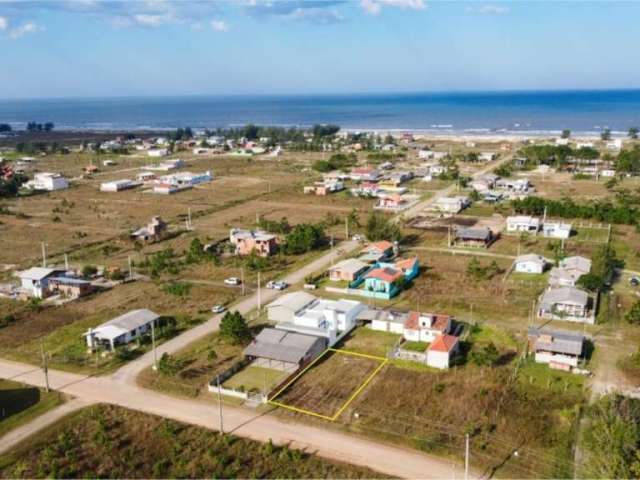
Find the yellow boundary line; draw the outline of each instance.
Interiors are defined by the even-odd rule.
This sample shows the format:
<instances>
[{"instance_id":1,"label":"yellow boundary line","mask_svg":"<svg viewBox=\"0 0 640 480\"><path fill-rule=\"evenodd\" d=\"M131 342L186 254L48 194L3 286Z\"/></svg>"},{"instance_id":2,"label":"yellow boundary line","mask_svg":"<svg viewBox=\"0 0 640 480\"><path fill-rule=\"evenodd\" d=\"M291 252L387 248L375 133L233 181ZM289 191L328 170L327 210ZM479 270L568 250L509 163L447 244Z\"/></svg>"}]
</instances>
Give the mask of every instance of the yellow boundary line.
<instances>
[{"instance_id":1,"label":"yellow boundary line","mask_svg":"<svg viewBox=\"0 0 640 480\"><path fill-rule=\"evenodd\" d=\"M326 420L335 421L343 412L364 389L388 362L387 358L355 352L344 350L329 348L315 359L289 382L276 393L268 403L279 407L287 409L292 411L309 415ZM288 405L275 401L275 399L297 380L322 358L329 352L332 352L374 360L382 362L365 380L348 399L337 411L332 417L308 410Z\"/></svg>"}]
</instances>

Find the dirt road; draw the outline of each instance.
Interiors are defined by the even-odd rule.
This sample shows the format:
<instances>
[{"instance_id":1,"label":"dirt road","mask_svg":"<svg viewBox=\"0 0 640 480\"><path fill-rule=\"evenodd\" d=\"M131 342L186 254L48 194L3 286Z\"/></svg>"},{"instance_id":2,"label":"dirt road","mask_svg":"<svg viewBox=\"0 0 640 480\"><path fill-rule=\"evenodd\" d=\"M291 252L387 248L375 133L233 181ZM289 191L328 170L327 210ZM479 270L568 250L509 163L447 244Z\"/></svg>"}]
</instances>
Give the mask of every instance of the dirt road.
<instances>
[{"instance_id":1,"label":"dirt road","mask_svg":"<svg viewBox=\"0 0 640 480\"><path fill-rule=\"evenodd\" d=\"M258 413L248 409L223 406L223 427L226 432L264 442L270 439L277 444L286 444L326 458L368 467L379 472L405 478L454 478L456 469L453 463L417 452L396 447L331 430L323 429L292 421L286 422L266 413ZM170 397L123 382L112 377L88 377L50 369L49 380L52 388L73 396L88 404L95 402L109 403L136 410L215 430L219 430L220 422L217 405ZM30 365L0 360L0 378L12 378L31 385L44 386L44 377L42 371ZM34 432L48 424L42 415L30 423L30 431Z\"/></svg>"}]
</instances>

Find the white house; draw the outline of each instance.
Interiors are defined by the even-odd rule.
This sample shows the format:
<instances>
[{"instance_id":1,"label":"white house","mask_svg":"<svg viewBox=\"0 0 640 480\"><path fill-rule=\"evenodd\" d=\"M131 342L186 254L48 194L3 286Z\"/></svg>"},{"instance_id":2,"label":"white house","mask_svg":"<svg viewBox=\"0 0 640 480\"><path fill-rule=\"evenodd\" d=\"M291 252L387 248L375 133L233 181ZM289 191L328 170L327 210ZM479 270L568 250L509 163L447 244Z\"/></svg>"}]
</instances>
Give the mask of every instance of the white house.
<instances>
[{"instance_id":1,"label":"white house","mask_svg":"<svg viewBox=\"0 0 640 480\"><path fill-rule=\"evenodd\" d=\"M56 190L67 189L69 186L67 179L59 173L42 172L35 174L33 180L26 183L25 187L35 190L55 191Z\"/></svg>"},{"instance_id":2,"label":"white house","mask_svg":"<svg viewBox=\"0 0 640 480\"><path fill-rule=\"evenodd\" d=\"M622 149L623 145L623 141L621 138L617 138L610 141L606 143L606 147L608 150L619 151Z\"/></svg>"},{"instance_id":3,"label":"white house","mask_svg":"<svg viewBox=\"0 0 640 480\"><path fill-rule=\"evenodd\" d=\"M529 352L534 353L535 362L548 364L550 368L568 371L577 367L584 351L585 337L580 334L572 332L556 330L534 328L530 328L528 334Z\"/></svg>"},{"instance_id":4,"label":"white house","mask_svg":"<svg viewBox=\"0 0 640 480\"><path fill-rule=\"evenodd\" d=\"M540 229L540 220L536 217L528 216L511 216L507 217L506 222L506 230L511 233L518 232L526 232L536 234Z\"/></svg>"},{"instance_id":5,"label":"white house","mask_svg":"<svg viewBox=\"0 0 640 480\"><path fill-rule=\"evenodd\" d=\"M168 155L169 155L169 150L166 148L155 148L147 151L148 156L151 157L164 157Z\"/></svg>"},{"instance_id":6,"label":"white house","mask_svg":"<svg viewBox=\"0 0 640 480\"><path fill-rule=\"evenodd\" d=\"M129 179L124 179L108 182L103 182L100 187L100 191L107 192L116 192L128 189L134 188L140 185L140 184Z\"/></svg>"},{"instance_id":7,"label":"white house","mask_svg":"<svg viewBox=\"0 0 640 480\"><path fill-rule=\"evenodd\" d=\"M524 254L526 255L521 255L516 258L514 264L514 269L516 272L523 273L542 274L544 271L548 263L549 263L547 259L539 255L533 254Z\"/></svg>"},{"instance_id":8,"label":"white house","mask_svg":"<svg viewBox=\"0 0 640 480\"><path fill-rule=\"evenodd\" d=\"M571 321L591 324L595 324L595 317L592 310L589 307L590 299L588 294L584 291L578 288L572 287L562 287L558 288L551 288L545 291L540 300L538 310L538 314L541 318Z\"/></svg>"},{"instance_id":9,"label":"white house","mask_svg":"<svg viewBox=\"0 0 640 480\"><path fill-rule=\"evenodd\" d=\"M457 214L469 205L469 201L467 197L455 196L457 197L441 197L437 199L434 205L435 209L443 213L452 214Z\"/></svg>"},{"instance_id":10,"label":"white house","mask_svg":"<svg viewBox=\"0 0 640 480\"><path fill-rule=\"evenodd\" d=\"M129 312L106 322L94 328L90 328L84 335L88 347L93 350L101 346L111 351L121 345L125 345L146 334L151 330L151 325L159 319L159 315L147 309L137 309Z\"/></svg>"},{"instance_id":11,"label":"white house","mask_svg":"<svg viewBox=\"0 0 640 480\"><path fill-rule=\"evenodd\" d=\"M404 325L407 318L406 312L400 312L389 310L369 308L360 313L358 317L359 321L367 322L372 330L393 333L402 335L404 331Z\"/></svg>"},{"instance_id":12,"label":"white house","mask_svg":"<svg viewBox=\"0 0 640 480\"><path fill-rule=\"evenodd\" d=\"M426 353L427 358L426 362L428 366L440 369L446 369L450 367L451 358L459 351L459 338L453 335L443 334L435 339L435 341L428 346Z\"/></svg>"},{"instance_id":13,"label":"white house","mask_svg":"<svg viewBox=\"0 0 640 480\"><path fill-rule=\"evenodd\" d=\"M449 315L445 315L422 313L413 311L408 314L404 324L403 335L405 339L409 341L432 342L437 338L450 332L451 328L452 320Z\"/></svg>"},{"instance_id":14,"label":"white house","mask_svg":"<svg viewBox=\"0 0 640 480\"><path fill-rule=\"evenodd\" d=\"M40 267L32 267L30 269L18 272L17 275L21 281L21 288L28 293L29 296L37 298L45 298L48 293L49 279L64 272L64 270Z\"/></svg>"},{"instance_id":15,"label":"white house","mask_svg":"<svg viewBox=\"0 0 640 480\"><path fill-rule=\"evenodd\" d=\"M481 152L478 157L479 160L482 161L488 162L493 161L496 157L496 153L494 152Z\"/></svg>"},{"instance_id":16,"label":"white house","mask_svg":"<svg viewBox=\"0 0 640 480\"><path fill-rule=\"evenodd\" d=\"M358 316L366 307L363 303L351 300L330 300L314 298L311 302L307 303L307 298L300 296L293 296L284 300L284 306L282 299L278 299L267 307L271 319L273 308L280 308L292 305L293 314L289 321L282 321L275 326L278 329L325 338L328 346L332 346L355 327Z\"/></svg>"},{"instance_id":17,"label":"white house","mask_svg":"<svg viewBox=\"0 0 640 480\"><path fill-rule=\"evenodd\" d=\"M545 221L542 225L542 235L546 237L563 239L567 239L570 237L572 229L572 225L570 224L559 222L551 222Z\"/></svg>"}]
</instances>

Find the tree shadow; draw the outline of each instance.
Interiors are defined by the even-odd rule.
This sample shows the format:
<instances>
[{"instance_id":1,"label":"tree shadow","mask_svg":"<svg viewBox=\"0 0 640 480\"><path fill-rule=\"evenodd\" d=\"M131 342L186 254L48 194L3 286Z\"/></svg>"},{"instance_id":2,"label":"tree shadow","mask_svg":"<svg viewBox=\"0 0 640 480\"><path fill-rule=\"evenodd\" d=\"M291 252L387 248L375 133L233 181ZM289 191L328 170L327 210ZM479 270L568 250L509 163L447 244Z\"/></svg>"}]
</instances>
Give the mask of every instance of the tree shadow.
<instances>
[{"instance_id":1,"label":"tree shadow","mask_svg":"<svg viewBox=\"0 0 640 480\"><path fill-rule=\"evenodd\" d=\"M4 390L0 390L0 421L4 420L25 410L35 405L40 401L41 395L39 388L27 387L25 388L12 389Z\"/></svg>"}]
</instances>

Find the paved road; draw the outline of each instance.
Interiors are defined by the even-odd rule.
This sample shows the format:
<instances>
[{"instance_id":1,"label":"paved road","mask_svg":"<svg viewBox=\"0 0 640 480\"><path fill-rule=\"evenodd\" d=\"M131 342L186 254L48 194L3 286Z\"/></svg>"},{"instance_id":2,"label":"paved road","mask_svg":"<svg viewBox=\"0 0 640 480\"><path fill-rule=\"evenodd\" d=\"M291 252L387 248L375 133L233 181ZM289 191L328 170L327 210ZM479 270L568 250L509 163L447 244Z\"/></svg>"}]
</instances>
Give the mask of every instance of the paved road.
<instances>
[{"instance_id":1,"label":"paved road","mask_svg":"<svg viewBox=\"0 0 640 480\"><path fill-rule=\"evenodd\" d=\"M243 408L223 406L224 431L263 442L270 440L277 444L287 444L330 459L368 467L382 473L407 478L454 478L456 469L453 463L414 451L368 440L362 438L293 421L285 421L268 414L262 414ZM136 410L215 430L219 429L218 405L199 401L174 398L130 384L112 377L88 377L50 369L49 380L52 388L73 396L88 404L95 402L109 403ZM30 365L0 360L0 378L12 378L31 385L43 386L44 380L42 372ZM30 424L32 433L49 424L44 421L43 415Z\"/></svg>"},{"instance_id":2,"label":"paved road","mask_svg":"<svg viewBox=\"0 0 640 480\"><path fill-rule=\"evenodd\" d=\"M56 408L49 411L39 416L32 421L26 424L12 430L0 438L0 454L4 453L12 448L26 438L42 429L47 427L54 423L63 417L75 411L90 405L92 402L81 399L73 399Z\"/></svg>"}]
</instances>

